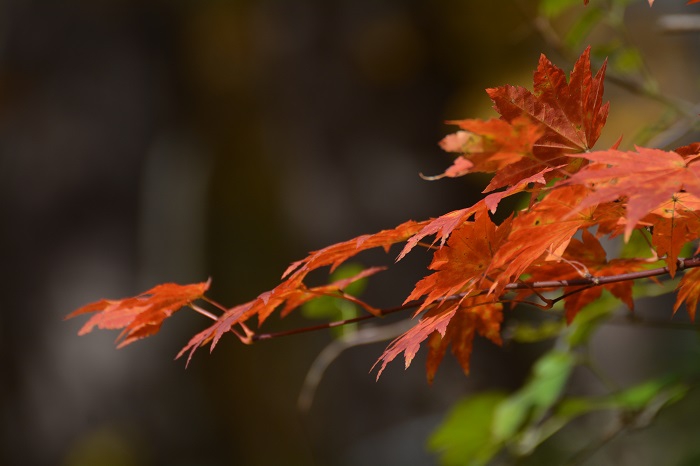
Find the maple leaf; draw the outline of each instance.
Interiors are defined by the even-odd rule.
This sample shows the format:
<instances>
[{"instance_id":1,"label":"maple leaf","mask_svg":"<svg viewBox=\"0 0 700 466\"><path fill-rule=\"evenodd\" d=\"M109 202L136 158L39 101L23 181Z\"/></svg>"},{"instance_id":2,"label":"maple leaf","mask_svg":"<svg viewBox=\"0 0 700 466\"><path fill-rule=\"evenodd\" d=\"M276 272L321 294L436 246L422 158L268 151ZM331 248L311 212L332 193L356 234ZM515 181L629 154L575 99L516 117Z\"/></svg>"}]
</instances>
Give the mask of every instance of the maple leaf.
<instances>
[{"instance_id":1,"label":"maple leaf","mask_svg":"<svg viewBox=\"0 0 700 466\"><path fill-rule=\"evenodd\" d=\"M501 87L486 89L494 103L494 107L505 120L511 122L524 114L544 127L544 134L535 144L535 151L546 152L553 149L555 153L562 151L569 153L583 152L592 148L598 138L607 118L609 103L602 105L603 83L606 66L605 62L593 78L590 66L590 47L588 47L576 62L568 83L565 73L553 64L542 54L534 77L534 93L522 87L507 85Z\"/></svg>"},{"instance_id":2,"label":"maple leaf","mask_svg":"<svg viewBox=\"0 0 700 466\"><path fill-rule=\"evenodd\" d=\"M428 236L435 235L434 245L439 240L440 246L444 245L452 231L465 223L471 217L478 212L486 210L486 205L485 200L481 200L469 208L461 209L453 211L436 218L423 223L422 227L407 240L406 244L398 256L396 260L399 261L419 243L424 238Z\"/></svg>"},{"instance_id":3,"label":"maple leaf","mask_svg":"<svg viewBox=\"0 0 700 466\"><path fill-rule=\"evenodd\" d=\"M575 216L569 215L580 202L587 192L585 188L578 186L570 186L571 189L554 189L541 201L537 203L528 211L513 219L511 232L507 239L496 251L486 273L494 280L490 290L500 295L504 286L520 276L538 259L559 258L566 248L574 234L580 229L593 225L593 209L582 210Z\"/></svg>"},{"instance_id":4,"label":"maple leaf","mask_svg":"<svg viewBox=\"0 0 700 466\"><path fill-rule=\"evenodd\" d=\"M480 211L473 222L466 222L461 226L453 231L446 245L437 250L428 269L437 271L418 282L412 292L406 299L406 303L427 295L417 312L421 311L439 299L455 295L464 291L476 291L493 258L493 253L505 239L510 231L511 217L498 227L490 220L488 213L484 211Z\"/></svg>"},{"instance_id":5,"label":"maple leaf","mask_svg":"<svg viewBox=\"0 0 700 466\"><path fill-rule=\"evenodd\" d=\"M324 266L330 266L332 271L348 259L367 249L381 247L387 252L391 245L404 241L413 236L427 225L427 221L422 222L408 221L392 229L384 230L374 234L360 236L347 241L335 244L309 254L305 259L292 263L283 274L281 278L297 276L303 276L314 270Z\"/></svg>"},{"instance_id":6,"label":"maple leaf","mask_svg":"<svg viewBox=\"0 0 700 466\"><path fill-rule=\"evenodd\" d=\"M502 305L494 301L494 297L485 295L468 298L458 303L445 301L426 312L417 324L391 343L373 367L381 364L377 376L377 380L388 364L404 352L405 368L408 368L420 348L421 343L435 333L441 336L441 340L432 340L431 348L428 359L428 379L432 380L448 344L452 342L453 350L464 370L468 372L472 343L475 332L500 345L500 324L502 320Z\"/></svg>"},{"instance_id":7,"label":"maple leaf","mask_svg":"<svg viewBox=\"0 0 700 466\"><path fill-rule=\"evenodd\" d=\"M385 269L384 267L370 267L350 277L338 280L328 285L307 288L299 277L293 277L281 283L275 288L260 295L255 299L243 304L233 307L220 316L214 324L197 334L179 352L176 359L189 352L188 364L196 350L200 347L211 342L211 352L225 333L232 332L237 335L242 342L251 343L250 337L254 334L243 323L257 314L260 324L279 307L284 306L280 312L283 317L310 300L322 296L328 296L342 298L355 303L374 315L379 316L381 312L364 302L343 292L349 285L359 280L370 276ZM235 327L240 325L240 333Z\"/></svg>"},{"instance_id":8,"label":"maple leaf","mask_svg":"<svg viewBox=\"0 0 700 466\"><path fill-rule=\"evenodd\" d=\"M479 334L500 346L502 342L500 331L503 319L502 304L490 301L490 297L480 296L462 302L450 320L443 335L435 330L430 336L428 342L428 353L426 363L426 374L429 384L433 381L437 370L446 352L448 346L451 346L451 351L467 376L470 372L470 360L475 334Z\"/></svg>"},{"instance_id":9,"label":"maple leaf","mask_svg":"<svg viewBox=\"0 0 700 466\"><path fill-rule=\"evenodd\" d=\"M214 349L221 337L228 332L233 332L245 343L250 343L251 331L243 324L250 318L257 315L259 326L280 306L285 305L282 312L284 316L297 307L315 296L337 294L353 280L349 279L328 286L309 289L304 285L303 279L312 271L328 265L332 271L348 259L368 249L380 247L388 251L391 245L404 241L414 235L430 222L407 221L393 229L383 230L374 234L363 235L347 241L335 244L309 254L305 259L292 263L283 274L284 281L271 290L260 294L257 298L229 309L217 319L213 325L194 336L175 358L179 358L189 351L188 364L197 348L211 343L210 350ZM379 315L379 311L365 303L344 294L345 299L351 299L372 314ZM359 279L383 269L373 267L352 278ZM236 330L237 325L243 333Z\"/></svg>"},{"instance_id":10,"label":"maple leaf","mask_svg":"<svg viewBox=\"0 0 700 466\"><path fill-rule=\"evenodd\" d=\"M66 320L87 313L95 313L84 325L79 331L79 335L83 335L92 331L95 327L103 329L123 329L122 333L117 337L118 347L122 347L137 340L154 334L158 332L164 320L183 307L191 306L192 302L203 297L210 285L210 281L187 285L181 285L170 283L159 285L137 296L120 300L102 300L88 304L68 315Z\"/></svg>"},{"instance_id":11,"label":"maple leaf","mask_svg":"<svg viewBox=\"0 0 700 466\"><path fill-rule=\"evenodd\" d=\"M700 296L700 268L695 268L685 273L685 274L677 286L677 296L673 311L674 315L685 301L687 311L692 321L694 321L697 307Z\"/></svg>"},{"instance_id":12,"label":"maple leaf","mask_svg":"<svg viewBox=\"0 0 700 466\"><path fill-rule=\"evenodd\" d=\"M587 166L560 184L577 184L591 186L591 191L573 211L576 212L594 205L626 197L626 213L625 240L629 239L630 234L639 221L650 212L672 199L683 189L696 197L700 196L700 164L696 163L699 155L684 156L675 152L638 147L636 152L625 152L616 150L598 151L581 155L594 163Z\"/></svg>"},{"instance_id":13,"label":"maple leaf","mask_svg":"<svg viewBox=\"0 0 700 466\"><path fill-rule=\"evenodd\" d=\"M582 240L572 238L560 261L556 262L551 261L541 264L528 270L529 281L569 280L584 277L600 277L616 275L640 270L648 266L648 261L644 259L613 259L608 262L606 252L597 238L586 229L582 231ZM582 290L564 298L566 320L570 324L576 315L582 308L598 299L604 289L624 303L630 310L634 310L633 291L633 281L621 281L592 287L566 287L565 292L569 293L576 290ZM529 290L523 290L519 295L518 300L533 293Z\"/></svg>"},{"instance_id":14,"label":"maple leaf","mask_svg":"<svg viewBox=\"0 0 700 466\"><path fill-rule=\"evenodd\" d=\"M280 313L282 317L286 316L292 311L310 300L323 296L337 297L342 298L357 304L376 316L380 316L381 312L358 299L344 292L349 285L357 281L368 277L386 269L386 267L370 267L350 277L338 280L326 285L314 287L308 289L304 286L296 290L285 299L285 306Z\"/></svg>"},{"instance_id":15,"label":"maple leaf","mask_svg":"<svg viewBox=\"0 0 700 466\"><path fill-rule=\"evenodd\" d=\"M532 157L533 144L544 134L542 128L526 117L515 118L512 122L496 119L486 121L475 119L448 122L459 126L463 130L445 137L440 144L443 149L449 152L461 153L452 166L447 169L443 174L426 178L432 180L448 177L457 177L476 172L494 173L506 166L517 162L526 157Z\"/></svg>"},{"instance_id":16,"label":"maple leaf","mask_svg":"<svg viewBox=\"0 0 700 466\"><path fill-rule=\"evenodd\" d=\"M677 262L679 253L688 242L696 240L700 229L700 198L686 192L682 192L673 195L673 197L660 205L643 218L640 223L651 226L653 244L659 257L664 257L668 267L670 276L674 278L677 268Z\"/></svg>"}]
</instances>

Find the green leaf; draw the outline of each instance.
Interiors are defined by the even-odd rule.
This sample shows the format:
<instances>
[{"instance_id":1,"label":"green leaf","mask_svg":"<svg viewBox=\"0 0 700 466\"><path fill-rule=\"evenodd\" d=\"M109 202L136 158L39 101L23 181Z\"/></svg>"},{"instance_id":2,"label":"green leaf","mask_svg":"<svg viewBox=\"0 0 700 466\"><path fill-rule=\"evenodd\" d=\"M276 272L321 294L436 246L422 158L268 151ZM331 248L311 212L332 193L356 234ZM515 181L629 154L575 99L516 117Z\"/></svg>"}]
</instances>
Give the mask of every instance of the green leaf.
<instances>
[{"instance_id":1,"label":"green leaf","mask_svg":"<svg viewBox=\"0 0 700 466\"><path fill-rule=\"evenodd\" d=\"M541 0L539 4L539 14L549 18L553 18L559 15L571 7L576 6L583 6L582 2L579 0Z\"/></svg>"},{"instance_id":2,"label":"green leaf","mask_svg":"<svg viewBox=\"0 0 700 466\"><path fill-rule=\"evenodd\" d=\"M344 299L327 296L321 296L304 304L301 309L302 315L307 318L314 319L334 321L345 320L357 317L360 313L358 306ZM342 265L330 275L329 282L333 282L354 276L365 270L360 264L354 263L347 263ZM367 277L352 283L347 286L344 291L347 294L357 297L364 291L367 285ZM330 329L336 337L347 334L356 330L357 326L355 323L342 326Z\"/></svg>"},{"instance_id":3,"label":"green leaf","mask_svg":"<svg viewBox=\"0 0 700 466\"><path fill-rule=\"evenodd\" d=\"M640 53L636 48L628 47L624 47L615 54L612 64L613 68L623 73L634 73L640 71L643 65L643 60Z\"/></svg>"},{"instance_id":4,"label":"green leaf","mask_svg":"<svg viewBox=\"0 0 700 466\"><path fill-rule=\"evenodd\" d=\"M561 320L548 320L535 324L520 322L509 328L511 335L510 340L521 343L533 343L555 338L566 328L565 323Z\"/></svg>"},{"instance_id":5,"label":"green leaf","mask_svg":"<svg viewBox=\"0 0 700 466\"><path fill-rule=\"evenodd\" d=\"M581 397L573 397L562 400L557 409L556 416L569 419L595 411L606 410L640 411L651 410L654 414L663 407L673 403L684 397L688 390L686 385L677 381L677 376L670 374L656 379L648 380L608 396L587 398Z\"/></svg>"},{"instance_id":6,"label":"green leaf","mask_svg":"<svg viewBox=\"0 0 700 466\"><path fill-rule=\"evenodd\" d=\"M670 375L661 378L650 380L629 388L613 395L609 398L612 406L632 410L640 410L645 408L664 391L673 396L664 396L669 401L678 399L677 396L682 397L685 393L685 386L680 384L675 383L676 377ZM670 392L667 391L671 388Z\"/></svg>"},{"instance_id":7,"label":"green leaf","mask_svg":"<svg viewBox=\"0 0 700 466\"><path fill-rule=\"evenodd\" d=\"M651 240L651 235L648 230L638 228L633 230L629 239L626 243L623 243L621 251L619 255L620 258L650 258L653 256L651 246L650 248Z\"/></svg>"},{"instance_id":8,"label":"green leaf","mask_svg":"<svg viewBox=\"0 0 700 466\"><path fill-rule=\"evenodd\" d=\"M465 399L454 406L445 420L429 439L428 444L429 449L440 454L442 464L446 466L478 466L487 464L500 448L501 444L494 441L491 435L491 426L494 412L497 407L506 396L503 392L483 392Z\"/></svg>"},{"instance_id":9,"label":"green leaf","mask_svg":"<svg viewBox=\"0 0 700 466\"><path fill-rule=\"evenodd\" d=\"M620 304L605 290L603 295L596 301L583 308L576 316L570 326L567 341L571 347L582 345L588 342L592 334L612 313L612 311Z\"/></svg>"},{"instance_id":10,"label":"green leaf","mask_svg":"<svg viewBox=\"0 0 700 466\"><path fill-rule=\"evenodd\" d=\"M567 45L572 48L577 48L590 33L595 26L599 24L604 15L603 11L598 8L590 8L585 11L571 27L565 37L564 40Z\"/></svg>"},{"instance_id":11,"label":"green leaf","mask_svg":"<svg viewBox=\"0 0 700 466\"><path fill-rule=\"evenodd\" d=\"M493 427L494 438L498 441L505 441L512 438L516 433L524 428L528 422L538 422L543 415L548 411L561 396L576 361L572 353L555 349L545 354L535 363L530 380L518 391L499 405L495 413Z\"/></svg>"}]
</instances>

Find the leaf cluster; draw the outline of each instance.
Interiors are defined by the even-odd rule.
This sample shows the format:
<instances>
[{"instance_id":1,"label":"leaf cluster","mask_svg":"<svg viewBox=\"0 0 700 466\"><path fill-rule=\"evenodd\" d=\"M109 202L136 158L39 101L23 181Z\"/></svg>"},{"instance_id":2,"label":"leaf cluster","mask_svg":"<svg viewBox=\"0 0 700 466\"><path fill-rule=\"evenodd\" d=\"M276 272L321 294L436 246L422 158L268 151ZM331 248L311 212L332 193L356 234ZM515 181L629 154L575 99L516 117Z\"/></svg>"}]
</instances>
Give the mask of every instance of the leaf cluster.
<instances>
[{"instance_id":1,"label":"leaf cluster","mask_svg":"<svg viewBox=\"0 0 700 466\"><path fill-rule=\"evenodd\" d=\"M619 151L621 136L612 147L595 148L611 108L603 98L607 60L593 73L590 46L579 55L569 75L542 54L534 72L532 88L508 85L485 89L498 118L450 121L457 129L438 144L455 159L442 173L423 178L435 180L485 173L492 176L479 203L431 219L407 222L392 228L325 247L288 266L278 286L232 308L207 298L210 281L188 285L162 284L130 299L94 301L67 316L92 315L78 333L84 334L96 329L123 329L117 340L119 348L157 333L165 320L184 307L210 318L213 323L192 338L176 357L187 355L188 364L196 350L208 345L211 352L224 335L232 334L245 344L282 335L351 324L397 312L412 310L413 326L392 341L374 365L378 379L389 363L402 356L407 369L422 347L427 350L426 377L431 383L448 349L468 375L474 339L478 335L499 346L507 339L529 341L556 339L556 345L535 363L529 380L515 393L484 392L463 400L429 442L432 449L442 453L445 464L486 464L505 449L517 458L528 454L574 419L592 412L614 411L624 420L609 433L613 436L622 429L643 425L663 407L682 397L689 388L672 374L593 398L566 396L568 378L577 367L591 365L584 355L590 336L620 302L633 312L636 297L675 291L674 313L684 305L693 321L700 298L700 142L667 149L637 146L633 150ZM394 245L401 245L396 262L418 248L432 255L427 275L417 282L402 304L392 309L379 309L359 297L367 280L388 267L363 267L349 261L368 249L382 248L387 254ZM283 317L300 308L307 317L333 320L327 324L271 334L255 332L274 312ZM550 313L538 328L521 325L504 333L504 314L521 303L546 310L561 309L561 314ZM493 220L502 200L516 194L525 199L524 207L500 221ZM601 11L591 9L574 27L567 41L579 42ZM542 0L539 6L544 17L553 17L575 1ZM329 271L328 285L308 286L308 275L321 269ZM620 68L620 55L613 57L612 69ZM611 253L619 243L625 243L617 256ZM636 53L631 47L624 52L630 57Z\"/></svg>"},{"instance_id":2,"label":"leaf cluster","mask_svg":"<svg viewBox=\"0 0 700 466\"><path fill-rule=\"evenodd\" d=\"M416 325L391 343L377 363L379 376L390 361L403 354L406 368L427 339L428 356L427 377L431 381L448 347L468 374L473 338L478 334L500 345L504 304L528 303L546 309L563 300L567 322L571 323L582 308L598 299L604 289L633 310L633 274L662 265L672 278L685 263L678 255L685 245L698 240L700 224L700 142L668 151L637 146L634 151L621 151L616 148L593 150L607 119L610 104L603 102L605 64L593 75L589 47L576 62L569 76L542 55L534 74L532 90L510 84L486 90L500 119L454 121L459 130L439 143L446 151L457 154L453 164L433 179L464 176L476 172L494 174L482 200L471 206L420 222L409 221L389 230L362 236L315 251L286 269L281 284L248 302L228 309L203 297L209 282L192 285L164 284L136 297L118 301L102 300L79 309L69 316L96 312L80 332L85 334L94 328L124 328L122 346L157 332L162 322L181 307L189 307L215 320L211 326L194 336L178 355L191 354L208 343L212 350L223 335L233 332L246 344L259 339L248 323L255 317L259 326L276 310L283 316L313 300L330 298L347 302L377 317L385 313L347 292L347 287L385 269L372 266L324 286L308 287L304 280L311 271L326 267L332 271L364 250L404 243L397 261L417 247L432 250L431 273L417 282L402 308L415 307ZM636 230L646 241L637 257L607 259L604 243L620 235L627 241ZM681 278L675 309L687 302L689 314L694 317L700 291L700 272L693 270ZM528 206L496 224L492 218L502 199L520 193L529 197ZM192 303L203 298L221 313L216 315Z\"/></svg>"}]
</instances>

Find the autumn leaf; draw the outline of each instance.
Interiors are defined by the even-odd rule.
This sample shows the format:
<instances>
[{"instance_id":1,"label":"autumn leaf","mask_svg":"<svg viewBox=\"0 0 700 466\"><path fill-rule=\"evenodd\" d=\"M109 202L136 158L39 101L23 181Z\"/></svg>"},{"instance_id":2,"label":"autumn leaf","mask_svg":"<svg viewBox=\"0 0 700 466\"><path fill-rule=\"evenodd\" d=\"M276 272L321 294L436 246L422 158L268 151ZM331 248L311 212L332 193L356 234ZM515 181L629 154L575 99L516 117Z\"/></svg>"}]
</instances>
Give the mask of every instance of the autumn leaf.
<instances>
[{"instance_id":1,"label":"autumn leaf","mask_svg":"<svg viewBox=\"0 0 700 466\"><path fill-rule=\"evenodd\" d=\"M500 295L504 286L520 276L538 259L545 260L549 257L557 258L561 256L572 238L578 230L592 225L593 208L582 210L575 216L569 215L580 202L587 192L585 188L578 186L572 186L567 189L554 189L541 201L537 203L528 211L516 216L512 223L512 230L504 244L497 249L486 273L494 280L490 290Z\"/></svg>"},{"instance_id":2,"label":"autumn leaf","mask_svg":"<svg viewBox=\"0 0 700 466\"><path fill-rule=\"evenodd\" d=\"M462 225L476 213L487 209L485 201L481 200L472 206L468 208L452 211L439 217L423 223L421 228L409 238L396 260L399 261L426 237L435 235L434 244L439 242L440 246L444 245L452 231Z\"/></svg>"},{"instance_id":3,"label":"autumn leaf","mask_svg":"<svg viewBox=\"0 0 700 466\"><path fill-rule=\"evenodd\" d=\"M548 261L528 270L529 280L534 282L556 280L568 280L587 277L596 278L638 271L646 267L649 263L644 259L613 259L608 261L606 252L596 237L587 230L583 230L581 240L572 238L560 261ZM603 290L607 290L626 305L630 310L634 310L633 292L633 281L621 281L603 285L588 287L564 287L567 294L577 290L581 290L564 298L566 321L571 323L580 310L584 307L600 298ZM518 301L528 295L532 294L530 290L523 290L519 295Z\"/></svg>"},{"instance_id":4,"label":"autumn leaf","mask_svg":"<svg viewBox=\"0 0 700 466\"><path fill-rule=\"evenodd\" d=\"M486 337L497 344L501 344L500 331L500 324L502 320L502 305L494 301L493 296L480 296L466 299L458 303L446 301L427 311L416 325L391 343L373 367L380 365L377 376L377 380L388 364L404 352L405 367L408 368L420 348L421 343L436 332L442 339L431 338L431 348L428 358L427 376L431 382L448 344L452 343L453 353L457 355L464 370L468 373L473 338L476 333Z\"/></svg>"},{"instance_id":5,"label":"autumn leaf","mask_svg":"<svg viewBox=\"0 0 700 466\"><path fill-rule=\"evenodd\" d=\"M552 150L556 152L579 153L591 149L598 138L607 118L609 104L602 105L603 83L606 65L604 64L594 77L592 75L590 65L590 47L588 47L576 62L568 83L565 73L553 64L542 54L534 78L534 93L522 87L508 85L496 88L487 89L496 110L507 121L511 122L524 115L541 124L544 129L544 135L535 143L535 148L545 152Z\"/></svg>"},{"instance_id":6,"label":"autumn leaf","mask_svg":"<svg viewBox=\"0 0 700 466\"><path fill-rule=\"evenodd\" d=\"M492 301L493 297L479 296L461 302L455 313L451 318L443 335L438 330L431 334L428 341L428 353L426 363L426 374L429 384L433 381L437 370L449 346L452 352L467 376L470 371L470 362L474 338L477 333L500 346L502 342L500 330L503 319L502 304Z\"/></svg>"},{"instance_id":7,"label":"autumn leaf","mask_svg":"<svg viewBox=\"0 0 700 466\"><path fill-rule=\"evenodd\" d=\"M408 221L395 228L368 235L363 235L347 241L335 244L311 253L305 259L292 263L283 274L282 278L298 276L304 276L313 270L326 266L330 266L332 271L348 259L365 250L381 247L387 252L391 245L405 241L425 227L429 222L420 222Z\"/></svg>"},{"instance_id":8,"label":"autumn leaf","mask_svg":"<svg viewBox=\"0 0 700 466\"><path fill-rule=\"evenodd\" d=\"M210 344L210 350L214 349L224 334L232 331L243 343L250 343L251 332L244 322L257 315L259 326L277 309L284 306L282 313L286 315L294 309L316 296L329 295L337 295L352 279L346 283L311 289L307 288L302 280L312 271L329 265L331 272L348 259L368 249L381 247L386 251L395 243L402 242L414 235L430 222L407 221L393 229L384 230L374 234L363 235L347 241L335 244L311 253L305 259L292 263L283 274L284 281L273 289L260 294L257 298L229 309L217 319L213 325L194 336L175 358L179 358L189 352L188 364L197 348ZM343 295L371 313L378 315L378 311L371 306L348 295ZM358 279L371 275L382 268L372 268L353 278Z\"/></svg>"},{"instance_id":9,"label":"autumn leaf","mask_svg":"<svg viewBox=\"0 0 700 466\"><path fill-rule=\"evenodd\" d=\"M692 321L694 321L696 313L698 302L700 298L700 268L695 268L686 272L677 287L677 296L673 311L675 314L682 304L685 302L687 311Z\"/></svg>"},{"instance_id":10,"label":"autumn leaf","mask_svg":"<svg viewBox=\"0 0 700 466\"><path fill-rule=\"evenodd\" d=\"M359 305L369 312L377 316L381 315L380 311L349 294L345 294L345 289L350 285L355 282L371 276L386 269L386 267L371 267L361 271L353 276L335 281L327 285L309 288L301 287L285 299L285 306L281 311L281 317L285 316L305 303L313 299L323 296L337 297L345 299Z\"/></svg>"},{"instance_id":11,"label":"autumn leaf","mask_svg":"<svg viewBox=\"0 0 700 466\"><path fill-rule=\"evenodd\" d=\"M108 300L104 299L84 306L65 317L69 319L87 313L94 313L79 331L79 336L90 332L96 327L102 329L123 329L122 333L117 337L118 347L122 347L137 340L154 334L158 332L164 320L183 307L191 306L193 301L203 298L204 294L209 289L210 281L201 283L185 285L171 283L159 285L135 297L118 300Z\"/></svg>"},{"instance_id":12,"label":"autumn leaf","mask_svg":"<svg viewBox=\"0 0 700 466\"><path fill-rule=\"evenodd\" d=\"M684 156L672 151L637 147L637 152L626 152L615 150L599 151L585 154L581 156L595 163L586 166L561 184L578 184L591 187L591 191L576 208L574 212L602 203L626 198L626 214L625 239L628 239L632 231L641 219L650 212L671 200L675 194L683 190L700 198L700 164L696 163L699 155Z\"/></svg>"},{"instance_id":13,"label":"autumn leaf","mask_svg":"<svg viewBox=\"0 0 700 466\"><path fill-rule=\"evenodd\" d=\"M443 174L425 178L434 180L446 177L457 177L476 172L491 173L497 172L506 166L517 162L526 157L532 157L533 145L543 134L541 127L525 117L514 118L512 123L503 120L495 119L486 121L475 119L449 122L460 127L462 131L447 136L439 143L443 149L449 152L456 152L462 154L455 161ZM487 190L497 189L502 186L495 186Z\"/></svg>"},{"instance_id":14,"label":"autumn leaf","mask_svg":"<svg viewBox=\"0 0 700 466\"><path fill-rule=\"evenodd\" d=\"M466 222L460 227L453 231L446 245L442 247L435 252L429 268L435 272L419 281L405 302L409 302L426 296L417 312L421 311L436 301L466 291L479 291L478 285L483 280L493 258L493 253L510 233L511 218L497 226L491 221L487 212L483 211L476 214L474 222Z\"/></svg>"},{"instance_id":15,"label":"autumn leaf","mask_svg":"<svg viewBox=\"0 0 700 466\"><path fill-rule=\"evenodd\" d=\"M323 296L343 298L358 305L374 315L379 316L381 312L363 301L344 292L345 288L357 281L368 277L386 269L382 267L372 267L361 271L353 276L338 280L328 285L307 288L298 276L286 280L272 290L261 294L255 299L243 304L233 307L220 316L214 324L194 336L178 354L176 359L189 352L188 363L197 349L211 342L211 352L225 333L232 332L244 343L251 343L250 337L252 333L244 323L252 317L257 316L260 324L276 310L281 307L280 315L283 317L312 299Z\"/></svg>"}]
</instances>

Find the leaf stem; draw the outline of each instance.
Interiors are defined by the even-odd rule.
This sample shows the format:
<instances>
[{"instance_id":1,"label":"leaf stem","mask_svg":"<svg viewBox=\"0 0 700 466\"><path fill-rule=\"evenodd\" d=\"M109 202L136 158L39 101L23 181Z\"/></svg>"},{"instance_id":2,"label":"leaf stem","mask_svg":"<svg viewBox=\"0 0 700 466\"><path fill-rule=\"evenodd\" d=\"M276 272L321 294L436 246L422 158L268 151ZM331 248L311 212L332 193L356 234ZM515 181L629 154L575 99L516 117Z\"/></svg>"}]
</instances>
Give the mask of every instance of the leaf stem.
<instances>
[{"instance_id":1,"label":"leaf stem","mask_svg":"<svg viewBox=\"0 0 700 466\"><path fill-rule=\"evenodd\" d=\"M218 319L218 316L190 302L189 307L198 313L207 317L215 321L219 320Z\"/></svg>"}]
</instances>

